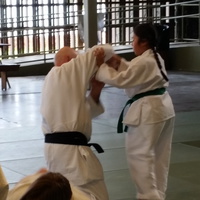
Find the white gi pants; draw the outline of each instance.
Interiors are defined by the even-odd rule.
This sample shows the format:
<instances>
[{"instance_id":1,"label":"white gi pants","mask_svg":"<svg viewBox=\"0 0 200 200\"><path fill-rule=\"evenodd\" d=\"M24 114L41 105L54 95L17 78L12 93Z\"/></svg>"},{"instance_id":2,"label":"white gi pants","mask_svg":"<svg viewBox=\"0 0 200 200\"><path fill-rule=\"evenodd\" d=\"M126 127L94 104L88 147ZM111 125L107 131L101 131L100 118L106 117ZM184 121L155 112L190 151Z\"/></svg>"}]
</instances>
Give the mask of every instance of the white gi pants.
<instances>
[{"instance_id":1,"label":"white gi pants","mask_svg":"<svg viewBox=\"0 0 200 200\"><path fill-rule=\"evenodd\" d=\"M167 187L168 174L171 150L172 137L173 133L174 122L174 118L171 118L166 121L161 122L153 124L144 124L137 126L129 126L128 131L126 135L126 151L127 159L131 176L134 181L136 185L137 191L137 199L148 200L164 200Z\"/></svg>"},{"instance_id":2,"label":"white gi pants","mask_svg":"<svg viewBox=\"0 0 200 200\"><path fill-rule=\"evenodd\" d=\"M109 200L107 189L105 184L104 179L103 169L97 157L90 148L91 147L83 146L69 145L45 143L45 147L44 152L48 170L54 172L58 172L65 176L69 180L71 184L77 187L77 188L91 196L91 199L98 200Z\"/></svg>"}]
</instances>

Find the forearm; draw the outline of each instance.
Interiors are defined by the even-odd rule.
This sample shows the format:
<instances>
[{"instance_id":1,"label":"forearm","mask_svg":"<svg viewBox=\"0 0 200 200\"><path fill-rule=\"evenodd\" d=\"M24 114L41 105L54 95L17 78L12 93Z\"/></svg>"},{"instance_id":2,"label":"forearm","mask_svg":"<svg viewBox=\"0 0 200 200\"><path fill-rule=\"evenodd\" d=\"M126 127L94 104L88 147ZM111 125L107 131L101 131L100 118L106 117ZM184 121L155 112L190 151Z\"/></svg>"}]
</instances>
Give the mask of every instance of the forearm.
<instances>
[{"instance_id":1,"label":"forearm","mask_svg":"<svg viewBox=\"0 0 200 200\"><path fill-rule=\"evenodd\" d=\"M97 81L94 76L91 80L91 89L88 97L88 101L90 105L91 112L92 118L93 118L103 113L104 111L104 109L100 101L100 95L103 88L105 84L102 82Z\"/></svg>"},{"instance_id":2,"label":"forearm","mask_svg":"<svg viewBox=\"0 0 200 200\"><path fill-rule=\"evenodd\" d=\"M92 87L89 95L91 96L94 101L98 104L99 102L101 92L105 84L103 83L98 85L97 85L94 87Z\"/></svg>"},{"instance_id":3,"label":"forearm","mask_svg":"<svg viewBox=\"0 0 200 200\"><path fill-rule=\"evenodd\" d=\"M98 116L103 113L104 113L104 108L99 98L99 102L97 104L96 102L90 94L87 98L87 102L88 101L91 114L91 117L94 118Z\"/></svg>"}]
</instances>

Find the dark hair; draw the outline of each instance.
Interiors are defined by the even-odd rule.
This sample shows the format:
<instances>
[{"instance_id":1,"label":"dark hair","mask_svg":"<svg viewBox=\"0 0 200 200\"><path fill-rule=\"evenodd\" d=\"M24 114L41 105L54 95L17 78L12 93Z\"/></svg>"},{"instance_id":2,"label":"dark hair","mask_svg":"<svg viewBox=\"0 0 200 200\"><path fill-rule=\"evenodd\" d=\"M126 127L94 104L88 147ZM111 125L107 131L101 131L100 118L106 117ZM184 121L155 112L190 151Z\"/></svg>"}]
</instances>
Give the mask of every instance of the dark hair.
<instances>
[{"instance_id":1,"label":"dark hair","mask_svg":"<svg viewBox=\"0 0 200 200\"><path fill-rule=\"evenodd\" d=\"M59 173L47 172L36 180L37 181L34 181L26 193L22 196L20 200L70 200L72 196L72 193L71 188L69 182L64 176Z\"/></svg>"},{"instance_id":2,"label":"dark hair","mask_svg":"<svg viewBox=\"0 0 200 200\"><path fill-rule=\"evenodd\" d=\"M156 47L157 43L157 34L156 30L152 24L148 23L143 23L145 24L140 24L135 27L134 30L134 34L138 36L139 37L139 41L144 41L148 42L149 45L152 49Z\"/></svg>"},{"instance_id":3,"label":"dark hair","mask_svg":"<svg viewBox=\"0 0 200 200\"><path fill-rule=\"evenodd\" d=\"M143 23L145 24L140 24L135 27L134 30L134 34L139 38L139 42L144 42L146 41L151 49L153 50L156 61L163 77L167 82L168 80L167 76L163 73L162 68L162 66L158 57L157 50L156 52L157 40L157 36L158 38L157 32L155 28L156 27L152 25L154 24L147 23Z\"/></svg>"}]
</instances>

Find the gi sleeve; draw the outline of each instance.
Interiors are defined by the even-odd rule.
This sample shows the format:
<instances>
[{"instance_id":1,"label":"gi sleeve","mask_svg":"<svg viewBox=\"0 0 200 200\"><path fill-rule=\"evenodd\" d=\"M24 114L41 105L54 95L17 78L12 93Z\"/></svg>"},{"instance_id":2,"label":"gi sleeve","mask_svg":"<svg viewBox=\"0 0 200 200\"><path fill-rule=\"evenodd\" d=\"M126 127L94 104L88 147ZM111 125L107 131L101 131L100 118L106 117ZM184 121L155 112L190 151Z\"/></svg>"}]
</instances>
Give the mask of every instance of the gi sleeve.
<instances>
[{"instance_id":1,"label":"gi sleeve","mask_svg":"<svg viewBox=\"0 0 200 200\"><path fill-rule=\"evenodd\" d=\"M93 51L98 48L103 48L104 50L105 55L104 59L104 63L105 62L108 60L115 54L113 49L111 45L107 44L103 45L96 45L92 47L92 51Z\"/></svg>"},{"instance_id":2,"label":"gi sleeve","mask_svg":"<svg viewBox=\"0 0 200 200\"><path fill-rule=\"evenodd\" d=\"M158 69L153 65L148 65L148 63L144 61L137 62L138 60L139 59L134 59L130 62L123 62L120 66L118 71L117 71L111 67L109 67L106 63L102 64L97 72L96 77L96 79L105 83L116 87L125 89L134 87L135 86L143 84L148 84L154 80L152 79L157 79L158 77L158 80L162 79L162 78Z\"/></svg>"},{"instance_id":3,"label":"gi sleeve","mask_svg":"<svg viewBox=\"0 0 200 200\"><path fill-rule=\"evenodd\" d=\"M91 113L91 117L94 118L98 116L103 113L104 113L104 108L101 102L100 102L97 104L90 95L87 97L87 99L90 109Z\"/></svg>"}]
</instances>

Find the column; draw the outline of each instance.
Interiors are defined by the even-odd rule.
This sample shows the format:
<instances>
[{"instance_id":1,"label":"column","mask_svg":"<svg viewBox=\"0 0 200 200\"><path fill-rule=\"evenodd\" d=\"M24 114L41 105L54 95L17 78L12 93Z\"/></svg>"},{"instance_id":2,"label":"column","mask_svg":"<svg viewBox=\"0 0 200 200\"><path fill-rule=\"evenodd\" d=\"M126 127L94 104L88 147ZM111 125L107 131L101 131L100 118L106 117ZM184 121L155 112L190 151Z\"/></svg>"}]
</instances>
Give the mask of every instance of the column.
<instances>
[{"instance_id":1,"label":"column","mask_svg":"<svg viewBox=\"0 0 200 200\"><path fill-rule=\"evenodd\" d=\"M85 49L89 48L97 44L98 40L97 33L97 5L96 0L84 0L84 6L85 10L84 19L84 35Z\"/></svg>"}]
</instances>

